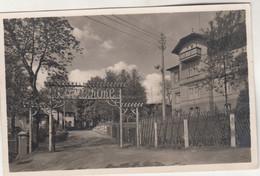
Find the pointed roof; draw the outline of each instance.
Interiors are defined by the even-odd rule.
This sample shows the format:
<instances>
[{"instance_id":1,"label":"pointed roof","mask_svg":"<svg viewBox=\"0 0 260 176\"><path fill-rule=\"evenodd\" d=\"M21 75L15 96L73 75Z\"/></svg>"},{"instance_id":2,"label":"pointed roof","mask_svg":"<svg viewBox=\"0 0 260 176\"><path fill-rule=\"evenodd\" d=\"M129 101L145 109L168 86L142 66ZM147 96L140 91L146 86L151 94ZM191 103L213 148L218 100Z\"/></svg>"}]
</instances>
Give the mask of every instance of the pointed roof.
<instances>
[{"instance_id":1,"label":"pointed roof","mask_svg":"<svg viewBox=\"0 0 260 176\"><path fill-rule=\"evenodd\" d=\"M165 70L169 71L173 71L175 69L179 68L179 65L176 65L174 66Z\"/></svg>"},{"instance_id":2,"label":"pointed roof","mask_svg":"<svg viewBox=\"0 0 260 176\"><path fill-rule=\"evenodd\" d=\"M181 39L180 40L173 50L172 51L173 54L177 54L178 55L180 51L180 50L183 46L185 44L190 41L194 40L195 39L201 39L205 40L205 37L201 34L196 33L192 33L186 36Z\"/></svg>"}]
</instances>

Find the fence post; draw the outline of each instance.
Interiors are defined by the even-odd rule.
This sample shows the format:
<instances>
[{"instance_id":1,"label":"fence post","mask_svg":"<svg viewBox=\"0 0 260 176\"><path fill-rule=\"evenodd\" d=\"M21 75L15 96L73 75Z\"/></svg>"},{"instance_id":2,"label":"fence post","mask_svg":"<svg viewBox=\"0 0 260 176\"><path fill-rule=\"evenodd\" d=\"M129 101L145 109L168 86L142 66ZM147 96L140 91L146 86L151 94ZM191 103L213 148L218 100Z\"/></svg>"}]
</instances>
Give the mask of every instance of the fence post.
<instances>
[{"instance_id":1,"label":"fence post","mask_svg":"<svg viewBox=\"0 0 260 176\"><path fill-rule=\"evenodd\" d=\"M189 142L188 127L188 120L186 119L184 119L184 136L185 148L188 148L189 146Z\"/></svg>"},{"instance_id":2,"label":"fence post","mask_svg":"<svg viewBox=\"0 0 260 176\"><path fill-rule=\"evenodd\" d=\"M236 143L235 128L235 118L234 114L230 114L230 133L231 147L236 147Z\"/></svg>"},{"instance_id":3,"label":"fence post","mask_svg":"<svg viewBox=\"0 0 260 176\"><path fill-rule=\"evenodd\" d=\"M139 146L143 145L142 144L142 134L141 129L141 125L140 122L138 126L139 130Z\"/></svg>"},{"instance_id":4,"label":"fence post","mask_svg":"<svg viewBox=\"0 0 260 176\"><path fill-rule=\"evenodd\" d=\"M139 126L139 112L137 107L136 110L136 144L138 148L139 146L139 128L138 130Z\"/></svg>"},{"instance_id":5,"label":"fence post","mask_svg":"<svg viewBox=\"0 0 260 176\"><path fill-rule=\"evenodd\" d=\"M157 122L154 122L154 133L155 131L154 136L155 137L154 144L154 145L156 149L158 145L158 141L157 128Z\"/></svg>"}]
</instances>

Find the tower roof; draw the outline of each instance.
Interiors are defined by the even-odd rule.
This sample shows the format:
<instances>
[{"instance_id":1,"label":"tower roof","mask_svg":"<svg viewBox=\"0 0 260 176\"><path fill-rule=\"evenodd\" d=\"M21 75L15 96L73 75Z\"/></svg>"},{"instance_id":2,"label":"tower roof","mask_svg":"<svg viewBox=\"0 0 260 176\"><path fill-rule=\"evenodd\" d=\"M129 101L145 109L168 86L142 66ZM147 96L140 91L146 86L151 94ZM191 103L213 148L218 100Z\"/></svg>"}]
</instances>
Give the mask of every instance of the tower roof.
<instances>
[{"instance_id":1,"label":"tower roof","mask_svg":"<svg viewBox=\"0 0 260 176\"><path fill-rule=\"evenodd\" d=\"M201 39L205 40L205 37L203 35L196 33L192 33L186 36L181 39L180 40L173 50L172 51L173 54L179 54L180 50L181 49L183 45L192 40L197 39Z\"/></svg>"}]
</instances>

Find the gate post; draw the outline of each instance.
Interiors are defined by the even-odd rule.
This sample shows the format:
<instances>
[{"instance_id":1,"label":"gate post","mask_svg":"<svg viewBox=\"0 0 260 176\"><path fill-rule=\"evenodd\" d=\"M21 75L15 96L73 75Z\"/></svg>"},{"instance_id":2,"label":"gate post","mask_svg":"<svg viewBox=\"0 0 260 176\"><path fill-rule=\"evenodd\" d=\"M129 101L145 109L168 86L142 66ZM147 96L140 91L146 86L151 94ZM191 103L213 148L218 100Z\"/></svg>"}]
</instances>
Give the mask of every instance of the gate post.
<instances>
[{"instance_id":1,"label":"gate post","mask_svg":"<svg viewBox=\"0 0 260 176\"><path fill-rule=\"evenodd\" d=\"M137 107L136 110L136 144L138 148L139 146L139 128L138 130L139 126L139 112Z\"/></svg>"},{"instance_id":2,"label":"gate post","mask_svg":"<svg viewBox=\"0 0 260 176\"><path fill-rule=\"evenodd\" d=\"M184 119L184 136L185 148L188 148L189 146L189 142L188 129L188 120L186 119Z\"/></svg>"},{"instance_id":3,"label":"gate post","mask_svg":"<svg viewBox=\"0 0 260 176\"><path fill-rule=\"evenodd\" d=\"M235 118L234 114L230 114L230 135L231 147L236 147L236 143L235 128Z\"/></svg>"},{"instance_id":4,"label":"gate post","mask_svg":"<svg viewBox=\"0 0 260 176\"><path fill-rule=\"evenodd\" d=\"M32 107L30 107L29 110L29 153L32 153L32 129L33 125L32 122L33 124L32 117Z\"/></svg>"},{"instance_id":5,"label":"gate post","mask_svg":"<svg viewBox=\"0 0 260 176\"><path fill-rule=\"evenodd\" d=\"M138 133L139 137L139 146L143 145L142 144L142 134L141 130L141 126L140 122L138 127L139 131L139 135Z\"/></svg>"},{"instance_id":6,"label":"gate post","mask_svg":"<svg viewBox=\"0 0 260 176\"><path fill-rule=\"evenodd\" d=\"M53 143L53 123L52 112L52 108L50 108L49 119L49 152L52 152L53 145L52 147Z\"/></svg>"},{"instance_id":7,"label":"gate post","mask_svg":"<svg viewBox=\"0 0 260 176\"><path fill-rule=\"evenodd\" d=\"M22 131L23 132L18 133L19 139L19 155L17 155L21 158L23 158L27 156L27 133Z\"/></svg>"}]
</instances>

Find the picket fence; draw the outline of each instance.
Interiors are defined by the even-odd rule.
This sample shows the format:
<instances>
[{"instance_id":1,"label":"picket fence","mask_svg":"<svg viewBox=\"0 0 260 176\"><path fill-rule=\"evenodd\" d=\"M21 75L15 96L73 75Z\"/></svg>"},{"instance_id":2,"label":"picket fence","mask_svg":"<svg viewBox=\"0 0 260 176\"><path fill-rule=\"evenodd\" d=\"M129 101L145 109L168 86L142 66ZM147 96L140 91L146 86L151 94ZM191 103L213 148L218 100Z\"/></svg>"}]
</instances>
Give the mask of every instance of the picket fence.
<instances>
[{"instance_id":1,"label":"picket fence","mask_svg":"<svg viewBox=\"0 0 260 176\"><path fill-rule=\"evenodd\" d=\"M182 148L186 146L250 146L250 126L249 113L235 112L219 111L214 113L210 112L205 112L190 114L186 114L184 113L177 116L169 117L164 120L153 117L141 120L140 123L140 146L158 146L176 148ZM230 128L233 122L230 122L230 117L233 113L235 117L234 119L233 130L235 135L233 141L236 144L232 144L231 140L232 136L231 133L232 129ZM157 129L154 128L156 123Z\"/></svg>"}]
</instances>

